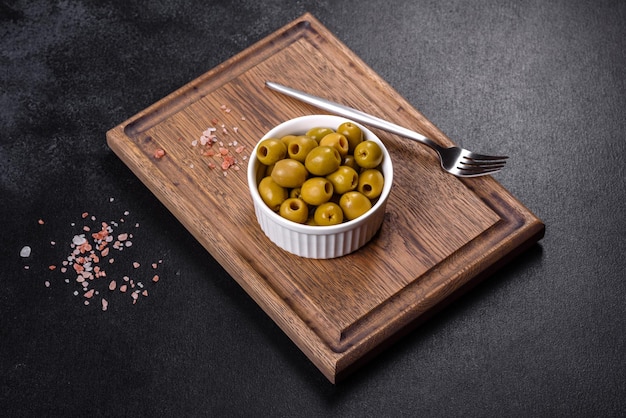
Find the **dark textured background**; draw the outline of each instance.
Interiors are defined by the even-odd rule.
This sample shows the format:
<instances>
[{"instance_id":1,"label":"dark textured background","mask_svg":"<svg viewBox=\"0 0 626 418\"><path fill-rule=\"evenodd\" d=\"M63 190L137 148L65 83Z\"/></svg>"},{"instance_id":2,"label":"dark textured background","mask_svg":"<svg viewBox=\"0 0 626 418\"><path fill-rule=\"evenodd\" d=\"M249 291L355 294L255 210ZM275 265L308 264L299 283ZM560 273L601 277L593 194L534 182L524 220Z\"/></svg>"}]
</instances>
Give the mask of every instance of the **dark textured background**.
<instances>
[{"instance_id":1,"label":"dark textured background","mask_svg":"<svg viewBox=\"0 0 626 418\"><path fill-rule=\"evenodd\" d=\"M0 409L10 416L303 416L618 416L626 414L626 305L624 220L626 137L626 1L487 1L194 1L35 1L0 1ZM332 386L107 147L104 132L296 18L308 10L454 141L474 150L504 151L513 158L497 179L547 224L544 240L340 385ZM108 312L84 305L47 265L61 260L85 210L103 220L125 218L127 226L139 222L133 242L119 262L163 260L160 283L134 307L128 298L112 298ZM33 247L33 255L25 261L18 256L23 244Z\"/></svg>"}]
</instances>

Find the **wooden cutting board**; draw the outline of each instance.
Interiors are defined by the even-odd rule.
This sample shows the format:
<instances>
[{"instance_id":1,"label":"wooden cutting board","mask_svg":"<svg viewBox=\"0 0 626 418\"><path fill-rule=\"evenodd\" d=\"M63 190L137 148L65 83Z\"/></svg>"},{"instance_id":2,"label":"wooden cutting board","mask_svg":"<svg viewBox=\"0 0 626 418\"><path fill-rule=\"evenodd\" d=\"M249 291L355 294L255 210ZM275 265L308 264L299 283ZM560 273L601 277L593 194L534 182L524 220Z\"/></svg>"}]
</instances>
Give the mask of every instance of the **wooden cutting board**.
<instances>
[{"instance_id":1,"label":"wooden cutting board","mask_svg":"<svg viewBox=\"0 0 626 418\"><path fill-rule=\"evenodd\" d=\"M294 117L323 112L264 88L264 81L270 80L340 102L416 130L442 144L452 146L452 142L311 15L306 14L107 132L108 145L165 205L322 372L332 383L340 380L455 297L544 236L544 224L490 176L461 180L440 170L435 154L423 146L382 131L372 129L386 144L394 163L394 183L382 228L370 243L352 255L330 260L303 259L283 251L270 242L257 224L246 180L247 159L255 143L274 125ZM223 171L220 148L237 162ZM219 142L209 147L202 143L203 132L214 134ZM166 151L162 158L154 157L158 149Z\"/></svg>"}]
</instances>

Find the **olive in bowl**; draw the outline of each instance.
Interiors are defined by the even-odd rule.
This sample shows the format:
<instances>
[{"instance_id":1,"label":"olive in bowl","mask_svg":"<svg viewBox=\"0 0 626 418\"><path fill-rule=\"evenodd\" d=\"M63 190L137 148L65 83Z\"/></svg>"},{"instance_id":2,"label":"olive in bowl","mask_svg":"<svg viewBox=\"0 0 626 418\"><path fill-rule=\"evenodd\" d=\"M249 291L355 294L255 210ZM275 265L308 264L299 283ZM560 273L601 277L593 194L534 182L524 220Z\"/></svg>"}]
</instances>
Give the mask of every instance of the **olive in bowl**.
<instances>
[{"instance_id":1,"label":"olive in bowl","mask_svg":"<svg viewBox=\"0 0 626 418\"><path fill-rule=\"evenodd\" d=\"M274 244L288 252L305 258L326 259L340 257L356 251L372 239L383 223L386 205L393 183L393 168L390 156L380 139L367 128L341 117L330 115L308 115L289 120L278 125L265 134L256 145L249 158L247 178L257 220L261 229ZM308 165L312 172L307 169L306 158L298 153L297 147L289 148L290 141L309 132L332 131L337 134L339 127L345 128L346 124L352 131L355 126L362 132L362 138L357 142L368 142L367 149L373 149L383 155L377 166L365 168L348 162L353 156L355 145L351 143L350 155L343 156L344 151L324 149L313 153ZM267 139L284 139L288 151L283 158L266 165L257 158L257 151L263 156L265 151L258 149L268 144ZM322 142L320 138L311 135L318 143L318 147L309 149L308 154L318 148L333 148L335 142L345 150L345 143L335 139ZM359 191L359 173L377 169L380 175L372 176L372 172L362 179L361 189L365 194ZM291 160L289 151L299 158Z\"/></svg>"}]
</instances>

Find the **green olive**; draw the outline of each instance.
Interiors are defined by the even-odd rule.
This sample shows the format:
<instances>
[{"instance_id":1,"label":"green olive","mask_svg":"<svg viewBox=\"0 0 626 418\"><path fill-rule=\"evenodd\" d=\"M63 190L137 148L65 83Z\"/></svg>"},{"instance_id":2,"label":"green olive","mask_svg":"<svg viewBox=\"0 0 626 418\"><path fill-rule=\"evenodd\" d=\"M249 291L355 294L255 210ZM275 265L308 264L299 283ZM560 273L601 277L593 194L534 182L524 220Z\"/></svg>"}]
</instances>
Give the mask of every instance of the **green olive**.
<instances>
[{"instance_id":1,"label":"green olive","mask_svg":"<svg viewBox=\"0 0 626 418\"><path fill-rule=\"evenodd\" d=\"M287 199L288 195L287 189L276 184L271 177L264 177L261 181L258 186L258 190L260 195L262 199L269 208L275 212L279 210L281 204Z\"/></svg>"},{"instance_id":2,"label":"green olive","mask_svg":"<svg viewBox=\"0 0 626 418\"><path fill-rule=\"evenodd\" d=\"M272 171L271 174L272 179L279 185L286 188L291 188L300 187L308 177L307 169L305 167L300 161L287 158L276 162Z\"/></svg>"},{"instance_id":3,"label":"green olive","mask_svg":"<svg viewBox=\"0 0 626 418\"><path fill-rule=\"evenodd\" d=\"M357 172L352 168L348 166L340 166L336 171L326 176L326 177L332 184L334 189L334 193L339 194L343 194L349 191L351 191L357 188L359 180L359 176Z\"/></svg>"},{"instance_id":4,"label":"green olive","mask_svg":"<svg viewBox=\"0 0 626 418\"><path fill-rule=\"evenodd\" d=\"M307 154L314 148L318 146L317 141L310 137L305 135L301 135L294 138L290 141L287 148L288 152L290 158L297 160L301 162L304 162Z\"/></svg>"},{"instance_id":5,"label":"green olive","mask_svg":"<svg viewBox=\"0 0 626 418\"><path fill-rule=\"evenodd\" d=\"M310 173L316 176L325 176L335 171L340 165L342 160L340 154L334 147L326 146L318 146L308 153L305 160L305 167Z\"/></svg>"},{"instance_id":6,"label":"green olive","mask_svg":"<svg viewBox=\"0 0 626 418\"><path fill-rule=\"evenodd\" d=\"M337 132L345 136L349 143L349 152L352 153L358 144L363 141L363 133L360 127L353 123L349 122L344 122L337 128Z\"/></svg>"},{"instance_id":7,"label":"green olive","mask_svg":"<svg viewBox=\"0 0 626 418\"><path fill-rule=\"evenodd\" d=\"M322 146L332 146L336 148L339 153L341 157L345 157L348 153L349 145L348 141L344 135L337 133L332 133L325 136L320 140L319 145Z\"/></svg>"},{"instance_id":8,"label":"green olive","mask_svg":"<svg viewBox=\"0 0 626 418\"><path fill-rule=\"evenodd\" d=\"M341 207L345 217L349 220L355 219L359 217L365 213L370 209L372 205L370 200L366 196L361 193L357 191L353 191L345 193L341 197L339 203L340 207Z\"/></svg>"},{"instance_id":9,"label":"green olive","mask_svg":"<svg viewBox=\"0 0 626 418\"><path fill-rule=\"evenodd\" d=\"M328 202L333 195L333 187L330 181L322 177L314 177L305 181L301 188L301 198L307 203L314 206L317 206L323 203Z\"/></svg>"},{"instance_id":10,"label":"green olive","mask_svg":"<svg viewBox=\"0 0 626 418\"><path fill-rule=\"evenodd\" d=\"M322 138L328 134L334 132L333 129L324 127L315 127L306 132L306 135L313 138L314 139L319 143Z\"/></svg>"},{"instance_id":11,"label":"green olive","mask_svg":"<svg viewBox=\"0 0 626 418\"><path fill-rule=\"evenodd\" d=\"M363 194L371 200L376 198L381 195L384 184L384 179L383 175L379 170L375 169L365 169L358 177L358 185L357 190Z\"/></svg>"},{"instance_id":12,"label":"green olive","mask_svg":"<svg viewBox=\"0 0 626 418\"><path fill-rule=\"evenodd\" d=\"M298 136L294 135L287 135L280 138L283 143L288 147L289 143Z\"/></svg>"},{"instance_id":13,"label":"green olive","mask_svg":"<svg viewBox=\"0 0 626 418\"><path fill-rule=\"evenodd\" d=\"M301 198L301 187L298 187L290 189L289 193L289 197L292 198Z\"/></svg>"},{"instance_id":14,"label":"green olive","mask_svg":"<svg viewBox=\"0 0 626 418\"><path fill-rule=\"evenodd\" d=\"M291 221L298 223L304 224L307 220L309 215L308 212L308 207L306 203L302 200L298 198L289 198L284 200L280 206L279 213L282 217Z\"/></svg>"},{"instance_id":15,"label":"green olive","mask_svg":"<svg viewBox=\"0 0 626 418\"><path fill-rule=\"evenodd\" d=\"M260 142L256 154L258 159L262 164L269 165L273 164L279 160L283 159L287 154L287 148L285 144L280 140L275 138L269 138Z\"/></svg>"},{"instance_id":16,"label":"green olive","mask_svg":"<svg viewBox=\"0 0 626 418\"><path fill-rule=\"evenodd\" d=\"M343 160L342 165L348 166L352 168L357 172L361 169L360 168L356 162L354 155L350 154L346 156L345 156Z\"/></svg>"},{"instance_id":17,"label":"green olive","mask_svg":"<svg viewBox=\"0 0 626 418\"><path fill-rule=\"evenodd\" d=\"M370 140L366 140L358 144L355 149L354 154L356 162L360 167L365 168L374 168L378 166L382 162L383 158L383 153L381 147L375 142Z\"/></svg>"},{"instance_id":18,"label":"green olive","mask_svg":"<svg viewBox=\"0 0 626 418\"><path fill-rule=\"evenodd\" d=\"M331 202L327 202L320 205L315 209L314 216L314 221L316 225L322 226L326 226L339 224L343 222L343 212L341 208L338 204Z\"/></svg>"}]
</instances>

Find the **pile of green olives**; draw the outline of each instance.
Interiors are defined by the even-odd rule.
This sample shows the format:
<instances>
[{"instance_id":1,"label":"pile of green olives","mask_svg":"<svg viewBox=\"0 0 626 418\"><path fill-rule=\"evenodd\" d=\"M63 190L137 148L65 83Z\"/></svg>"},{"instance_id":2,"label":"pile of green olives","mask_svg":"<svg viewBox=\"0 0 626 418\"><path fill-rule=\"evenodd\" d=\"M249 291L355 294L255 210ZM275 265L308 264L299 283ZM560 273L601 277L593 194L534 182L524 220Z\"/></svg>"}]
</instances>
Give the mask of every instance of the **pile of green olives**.
<instances>
[{"instance_id":1,"label":"pile of green olives","mask_svg":"<svg viewBox=\"0 0 626 418\"><path fill-rule=\"evenodd\" d=\"M376 142L365 139L361 128L352 122L344 122L335 129L324 127L314 127L303 135L295 134L277 138L268 138L261 141L257 148L256 157L262 165L264 175L257 187L262 199L269 208L289 220L303 224L324 226L337 224L355 219L369 211L383 191L384 179L381 167L384 155L380 145Z\"/></svg>"}]
</instances>

